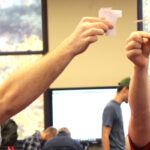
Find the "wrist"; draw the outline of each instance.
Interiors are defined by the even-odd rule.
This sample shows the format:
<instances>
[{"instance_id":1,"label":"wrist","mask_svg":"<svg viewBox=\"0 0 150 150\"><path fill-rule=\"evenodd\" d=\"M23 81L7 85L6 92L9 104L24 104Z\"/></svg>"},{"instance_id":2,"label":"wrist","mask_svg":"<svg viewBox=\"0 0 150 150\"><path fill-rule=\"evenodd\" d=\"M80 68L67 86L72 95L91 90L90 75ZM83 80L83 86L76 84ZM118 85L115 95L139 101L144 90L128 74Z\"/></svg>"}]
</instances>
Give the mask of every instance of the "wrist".
<instances>
[{"instance_id":1,"label":"wrist","mask_svg":"<svg viewBox=\"0 0 150 150\"><path fill-rule=\"evenodd\" d=\"M72 44L69 38L65 39L65 40L60 43L62 44L59 44L58 48L57 46L55 50L61 55L64 55L69 58L71 59L76 55L71 51L73 51L72 48Z\"/></svg>"},{"instance_id":2,"label":"wrist","mask_svg":"<svg viewBox=\"0 0 150 150\"><path fill-rule=\"evenodd\" d=\"M139 67L141 66L134 65L134 72L141 73L148 74L148 65L143 66L145 67Z\"/></svg>"},{"instance_id":3,"label":"wrist","mask_svg":"<svg viewBox=\"0 0 150 150\"><path fill-rule=\"evenodd\" d=\"M138 70L144 72L148 72L149 61L149 57L148 56L145 60L141 60L141 63L139 64L134 64L134 69L138 71Z\"/></svg>"},{"instance_id":4,"label":"wrist","mask_svg":"<svg viewBox=\"0 0 150 150\"><path fill-rule=\"evenodd\" d=\"M67 53L67 55L68 55L72 58L76 56L77 55L76 52L74 45L74 41L70 38L72 37L69 37L62 42L63 47L65 47L65 53Z\"/></svg>"}]
</instances>

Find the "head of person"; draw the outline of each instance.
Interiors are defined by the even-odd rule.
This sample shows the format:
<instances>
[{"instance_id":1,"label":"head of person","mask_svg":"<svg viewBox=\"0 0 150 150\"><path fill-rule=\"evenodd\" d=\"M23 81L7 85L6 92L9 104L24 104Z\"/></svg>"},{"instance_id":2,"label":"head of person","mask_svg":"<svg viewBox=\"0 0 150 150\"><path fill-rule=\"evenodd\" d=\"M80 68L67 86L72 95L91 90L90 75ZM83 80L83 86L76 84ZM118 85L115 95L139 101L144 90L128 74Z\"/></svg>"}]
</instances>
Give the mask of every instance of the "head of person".
<instances>
[{"instance_id":1,"label":"head of person","mask_svg":"<svg viewBox=\"0 0 150 150\"><path fill-rule=\"evenodd\" d=\"M62 132L68 133L66 134L69 136L71 136L71 133L68 128L64 127L62 128L60 128L57 133L58 134Z\"/></svg>"},{"instance_id":2,"label":"head of person","mask_svg":"<svg viewBox=\"0 0 150 150\"><path fill-rule=\"evenodd\" d=\"M57 129L51 126L47 128L42 132L41 131L41 136L43 140L43 141L47 141L52 139L53 138L57 135Z\"/></svg>"},{"instance_id":3,"label":"head of person","mask_svg":"<svg viewBox=\"0 0 150 150\"><path fill-rule=\"evenodd\" d=\"M117 91L117 95L118 93L121 97L122 98L122 102L124 102L128 103L129 90L130 78L131 77L127 77L123 79L118 83Z\"/></svg>"},{"instance_id":4,"label":"head of person","mask_svg":"<svg viewBox=\"0 0 150 150\"><path fill-rule=\"evenodd\" d=\"M18 135L17 131L18 127L15 121L11 119L7 120L4 124L1 125L1 133L2 141L1 145L4 146L13 146L15 145L17 141Z\"/></svg>"}]
</instances>

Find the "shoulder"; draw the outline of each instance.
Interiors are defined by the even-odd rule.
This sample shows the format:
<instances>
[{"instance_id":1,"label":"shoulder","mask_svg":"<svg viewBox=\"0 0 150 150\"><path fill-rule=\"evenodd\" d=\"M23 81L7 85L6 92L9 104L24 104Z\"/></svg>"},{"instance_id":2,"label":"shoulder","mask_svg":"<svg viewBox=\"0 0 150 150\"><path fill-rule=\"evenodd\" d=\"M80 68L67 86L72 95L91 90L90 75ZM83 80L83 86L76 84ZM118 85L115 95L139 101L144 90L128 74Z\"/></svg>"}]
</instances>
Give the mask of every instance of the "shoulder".
<instances>
[{"instance_id":1,"label":"shoulder","mask_svg":"<svg viewBox=\"0 0 150 150\"><path fill-rule=\"evenodd\" d=\"M116 102L113 100L112 100L105 106L110 108L111 107L115 107L116 106Z\"/></svg>"},{"instance_id":2,"label":"shoulder","mask_svg":"<svg viewBox=\"0 0 150 150\"><path fill-rule=\"evenodd\" d=\"M105 106L104 111L104 112L111 111L111 112L115 110L115 105L113 101L111 101Z\"/></svg>"},{"instance_id":3,"label":"shoulder","mask_svg":"<svg viewBox=\"0 0 150 150\"><path fill-rule=\"evenodd\" d=\"M75 140L74 141L75 145L80 148L82 149L82 145L80 144L81 143Z\"/></svg>"}]
</instances>

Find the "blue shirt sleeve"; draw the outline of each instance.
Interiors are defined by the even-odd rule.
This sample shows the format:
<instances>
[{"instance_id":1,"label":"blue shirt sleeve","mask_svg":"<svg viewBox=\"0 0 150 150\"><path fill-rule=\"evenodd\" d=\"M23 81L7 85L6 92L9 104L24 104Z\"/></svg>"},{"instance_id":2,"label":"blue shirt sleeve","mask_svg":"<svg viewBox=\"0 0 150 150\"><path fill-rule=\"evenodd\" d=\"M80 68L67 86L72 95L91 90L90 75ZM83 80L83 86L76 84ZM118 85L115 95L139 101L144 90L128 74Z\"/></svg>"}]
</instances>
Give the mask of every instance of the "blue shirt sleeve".
<instances>
[{"instance_id":1,"label":"blue shirt sleeve","mask_svg":"<svg viewBox=\"0 0 150 150\"><path fill-rule=\"evenodd\" d=\"M115 119L115 112L113 108L114 107L108 106L106 106L103 113L103 126L107 126L112 127L114 119Z\"/></svg>"}]
</instances>

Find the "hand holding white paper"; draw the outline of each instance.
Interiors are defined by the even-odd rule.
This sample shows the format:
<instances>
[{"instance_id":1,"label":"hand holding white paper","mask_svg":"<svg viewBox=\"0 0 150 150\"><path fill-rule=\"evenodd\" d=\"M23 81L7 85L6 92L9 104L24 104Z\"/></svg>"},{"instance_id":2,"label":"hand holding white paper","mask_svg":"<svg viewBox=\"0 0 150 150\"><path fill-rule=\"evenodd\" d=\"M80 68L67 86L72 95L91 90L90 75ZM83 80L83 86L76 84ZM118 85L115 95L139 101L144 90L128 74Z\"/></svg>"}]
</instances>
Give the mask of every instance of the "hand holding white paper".
<instances>
[{"instance_id":1,"label":"hand holding white paper","mask_svg":"<svg viewBox=\"0 0 150 150\"><path fill-rule=\"evenodd\" d=\"M110 8L101 8L99 11L99 17L104 18L108 21L113 24L114 28L109 30L108 31L106 34L108 36L115 36L116 34L116 25L117 19L122 17L122 11L120 10L113 10Z\"/></svg>"}]
</instances>

